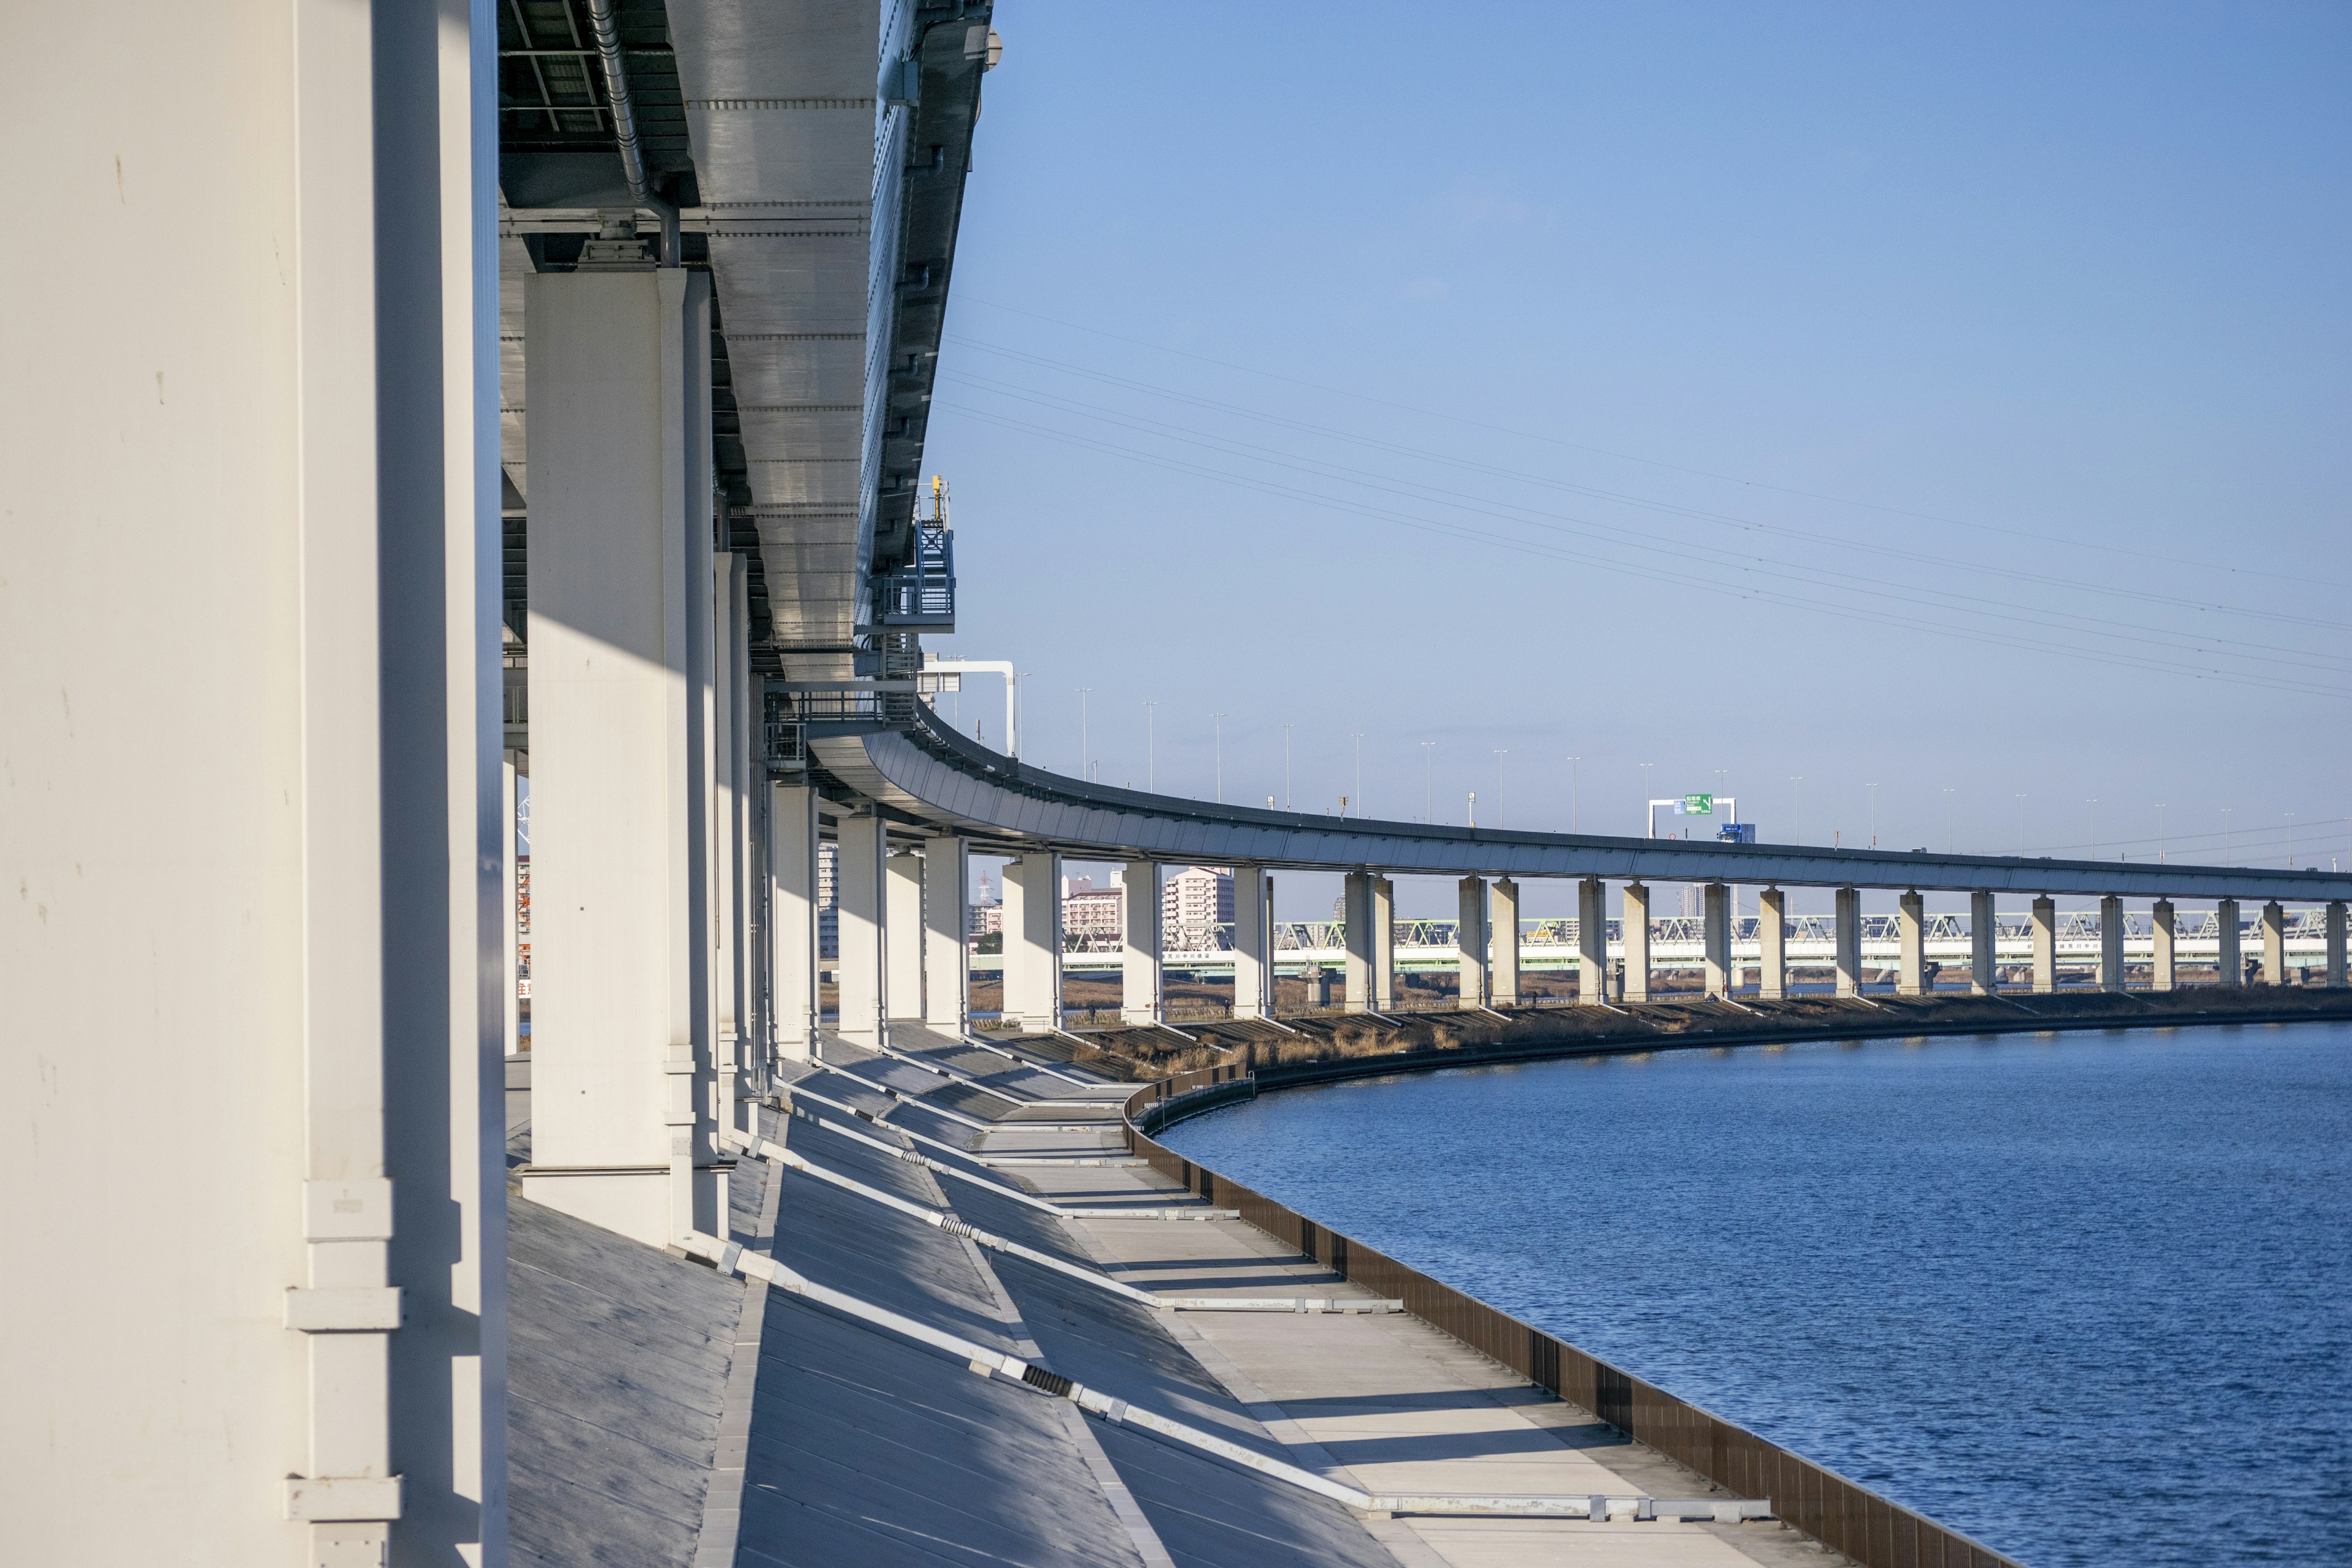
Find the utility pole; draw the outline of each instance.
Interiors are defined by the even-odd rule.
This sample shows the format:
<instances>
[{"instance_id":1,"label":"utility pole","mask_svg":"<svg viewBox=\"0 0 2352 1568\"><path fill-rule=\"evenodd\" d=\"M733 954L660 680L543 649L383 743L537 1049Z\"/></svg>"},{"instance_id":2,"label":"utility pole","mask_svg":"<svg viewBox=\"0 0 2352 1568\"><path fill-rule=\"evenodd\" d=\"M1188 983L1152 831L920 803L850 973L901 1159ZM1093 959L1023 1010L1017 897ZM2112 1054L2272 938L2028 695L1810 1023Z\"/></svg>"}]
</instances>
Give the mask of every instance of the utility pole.
<instances>
[{"instance_id":1,"label":"utility pole","mask_svg":"<svg viewBox=\"0 0 2352 1568\"><path fill-rule=\"evenodd\" d=\"M1571 763L1571 834L1578 832L1578 812L1580 787L1580 756L1571 756L1567 759Z\"/></svg>"},{"instance_id":2,"label":"utility pole","mask_svg":"<svg viewBox=\"0 0 2352 1568\"><path fill-rule=\"evenodd\" d=\"M1227 715L1214 712L1212 716L1215 726L1215 799L1218 804L1222 804L1222 719Z\"/></svg>"},{"instance_id":3,"label":"utility pole","mask_svg":"<svg viewBox=\"0 0 2352 1568\"><path fill-rule=\"evenodd\" d=\"M1148 700L1143 703L1147 710L1148 762L1147 781L1148 792L1156 793L1156 713L1157 700Z\"/></svg>"}]
</instances>

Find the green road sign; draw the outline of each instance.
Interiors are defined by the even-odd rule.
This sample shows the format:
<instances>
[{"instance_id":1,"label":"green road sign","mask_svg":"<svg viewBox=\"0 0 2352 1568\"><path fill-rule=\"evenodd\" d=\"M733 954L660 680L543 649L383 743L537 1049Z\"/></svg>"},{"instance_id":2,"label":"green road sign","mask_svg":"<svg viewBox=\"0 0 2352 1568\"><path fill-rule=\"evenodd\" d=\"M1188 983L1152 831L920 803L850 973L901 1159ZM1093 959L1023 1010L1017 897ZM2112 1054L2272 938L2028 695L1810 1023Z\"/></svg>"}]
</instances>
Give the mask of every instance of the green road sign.
<instances>
[{"instance_id":1,"label":"green road sign","mask_svg":"<svg viewBox=\"0 0 2352 1568\"><path fill-rule=\"evenodd\" d=\"M1713 798L1712 794L1694 794L1684 796L1683 807L1685 815L1712 815Z\"/></svg>"}]
</instances>

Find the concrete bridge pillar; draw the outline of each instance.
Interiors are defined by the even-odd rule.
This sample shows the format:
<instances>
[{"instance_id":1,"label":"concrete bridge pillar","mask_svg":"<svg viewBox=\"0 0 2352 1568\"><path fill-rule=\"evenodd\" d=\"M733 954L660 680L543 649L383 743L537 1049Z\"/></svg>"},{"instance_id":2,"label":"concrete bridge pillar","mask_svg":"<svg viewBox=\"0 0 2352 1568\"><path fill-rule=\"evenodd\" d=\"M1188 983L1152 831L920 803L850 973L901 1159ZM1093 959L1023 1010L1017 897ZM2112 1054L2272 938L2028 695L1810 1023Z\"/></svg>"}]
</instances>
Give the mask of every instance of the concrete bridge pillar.
<instances>
[{"instance_id":1,"label":"concrete bridge pillar","mask_svg":"<svg viewBox=\"0 0 2352 1568\"><path fill-rule=\"evenodd\" d=\"M714 582L709 508L709 281L678 268L534 274L526 281L530 427L530 704L534 790L534 1161L521 1174L526 1196L653 1245L725 1225L726 1205L712 1144L714 942L712 748Z\"/></svg>"},{"instance_id":2,"label":"concrete bridge pillar","mask_svg":"<svg viewBox=\"0 0 2352 1568\"><path fill-rule=\"evenodd\" d=\"M2101 955L2098 977L2101 990L2121 993L2125 988L2124 957L2125 918L2121 898L2110 895L2102 898L2100 904Z\"/></svg>"},{"instance_id":3,"label":"concrete bridge pillar","mask_svg":"<svg viewBox=\"0 0 2352 1568\"><path fill-rule=\"evenodd\" d=\"M1730 963L1729 889L1722 882L1708 882L1703 887L1703 917L1706 994L1717 997L1727 996L1737 980Z\"/></svg>"},{"instance_id":4,"label":"concrete bridge pillar","mask_svg":"<svg viewBox=\"0 0 2352 1568\"><path fill-rule=\"evenodd\" d=\"M1648 1002L1650 988L1650 937L1649 914L1650 889L1639 882L1628 882L1622 889L1622 941L1624 967L1624 1001Z\"/></svg>"},{"instance_id":5,"label":"concrete bridge pillar","mask_svg":"<svg viewBox=\"0 0 2352 1568\"><path fill-rule=\"evenodd\" d=\"M1975 995L1996 994L1999 990L1997 959L1998 923L1995 894L1990 890L1980 889L1970 893L1970 930L1971 946L1970 993Z\"/></svg>"},{"instance_id":6,"label":"concrete bridge pillar","mask_svg":"<svg viewBox=\"0 0 2352 1568\"><path fill-rule=\"evenodd\" d=\"M809 784L781 782L770 785L769 834L769 933L772 954L769 966L772 1020L777 1050L784 1059L805 1062L817 1059L820 913L818 906L819 855L818 793Z\"/></svg>"},{"instance_id":7,"label":"concrete bridge pillar","mask_svg":"<svg viewBox=\"0 0 2352 1568\"><path fill-rule=\"evenodd\" d=\"M1835 978L1835 994L1842 997L1857 995L1861 989L1860 926L1860 889L1848 886L1835 889L1833 923Z\"/></svg>"},{"instance_id":8,"label":"concrete bridge pillar","mask_svg":"<svg viewBox=\"0 0 2352 1568\"><path fill-rule=\"evenodd\" d=\"M921 958L923 973L923 1021L933 1030L961 1037L969 1027L969 848L966 839L952 835L931 837L923 847Z\"/></svg>"},{"instance_id":9,"label":"concrete bridge pillar","mask_svg":"<svg viewBox=\"0 0 2352 1568\"><path fill-rule=\"evenodd\" d=\"M710 862L716 949L712 986L713 1037L722 1131L749 1135L756 1131L754 1077L750 1033L749 893L750 804L748 574L745 556L721 552L713 558L710 707Z\"/></svg>"},{"instance_id":10,"label":"concrete bridge pillar","mask_svg":"<svg viewBox=\"0 0 2352 1568\"><path fill-rule=\"evenodd\" d=\"M1781 999L1786 994L1786 896L1783 889L1776 887L1764 889L1759 895L1759 996L1765 999Z\"/></svg>"},{"instance_id":11,"label":"concrete bridge pillar","mask_svg":"<svg viewBox=\"0 0 2352 1568\"><path fill-rule=\"evenodd\" d=\"M526 939L520 928L520 883L518 842L519 778L528 776L528 752L506 750L501 765L501 885L503 908L499 923L502 935L501 985L503 1052L509 1057L520 1051L520 986L522 946Z\"/></svg>"},{"instance_id":12,"label":"concrete bridge pillar","mask_svg":"<svg viewBox=\"0 0 2352 1568\"><path fill-rule=\"evenodd\" d=\"M2347 984L2347 903L2341 900L2327 903L2325 915L2326 984L2330 988L2345 988Z\"/></svg>"},{"instance_id":13,"label":"concrete bridge pillar","mask_svg":"<svg viewBox=\"0 0 2352 1568\"><path fill-rule=\"evenodd\" d=\"M1234 896L1234 1016L1237 1019L1271 1019L1275 1011L1270 919L1271 880L1263 865L1237 864L1232 868Z\"/></svg>"},{"instance_id":14,"label":"concrete bridge pillar","mask_svg":"<svg viewBox=\"0 0 2352 1568\"><path fill-rule=\"evenodd\" d=\"M1458 1003L1464 1008L1482 1008L1488 1000L1488 942L1487 885L1485 879L1473 875L1459 879L1457 910Z\"/></svg>"},{"instance_id":15,"label":"concrete bridge pillar","mask_svg":"<svg viewBox=\"0 0 2352 1568\"><path fill-rule=\"evenodd\" d=\"M2281 903L2275 900L2265 902L2258 917L2263 981L2267 985L2277 986L2287 984L2284 947L2284 913Z\"/></svg>"},{"instance_id":16,"label":"concrete bridge pillar","mask_svg":"<svg viewBox=\"0 0 2352 1568\"><path fill-rule=\"evenodd\" d=\"M2055 958L2055 910L2053 900L2043 894L2033 899L2031 908L2032 965L2032 991L2037 994L2053 993L2056 988Z\"/></svg>"},{"instance_id":17,"label":"concrete bridge pillar","mask_svg":"<svg viewBox=\"0 0 2352 1568\"><path fill-rule=\"evenodd\" d=\"M2151 910L2152 944L2151 989L2160 992L2168 992L2176 988L2176 910L2169 900L2158 899L2153 903Z\"/></svg>"},{"instance_id":18,"label":"concrete bridge pillar","mask_svg":"<svg viewBox=\"0 0 2352 1568\"><path fill-rule=\"evenodd\" d=\"M836 961L837 1034L851 1045L877 1050L887 1041L887 822L877 812L870 811L842 814L837 821L835 900L837 942Z\"/></svg>"},{"instance_id":19,"label":"concrete bridge pillar","mask_svg":"<svg viewBox=\"0 0 2352 1568\"><path fill-rule=\"evenodd\" d=\"M1488 992L1490 1004L1496 1007L1517 1006L1520 1002L1520 956L1519 889L1515 880L1501 877L1493 882L1489 921L1490 964Z\"/></svg>"},{"instance_id":20,"label":"concrete bridge pillar","mask_svg":"<svg viewBox=\"0 0 2352 1568\"><path fill-rule=\"evenodd\" d=\"M1598 877L1587 877L1579 881L1578 958L1579 962L1579 1004L1585 1005L1605 1005L1607 1002L1607 980L1608 962L1606 947L1605 884Z\"/></svg>"},{"instance_id":21,"label":"concrete bridge pillar","mask_svg":"<svg viewBox=\"0 0 2352 1568\"><path fill-rule=\"evenodd\" d=\"M887 854L885 885L886 969L884 988L887 1018L920 1021L926 1017L924 905L928 868L922 856L910 846Z\"/></svg>"},{"instance_id":22,"label":"concrete bridge pillar","mask_svg":"<svg viewBox=\"0 0 2352 1568\"><path fill-rule=\"evenodd\" d=\"M1371 883L1371 920L1373 1002L1376 1010L1384 1013L1393 1010L1395 984L1393 884L1388 877L1376 877Z\"/></svg>"},{"instance_id":23,"label":"concrete bridge pillar","mask_svg":"<svg viewBox=\"0 0 2352 1568\"><path fill-rule=\"evenodd\" d=\"M1121 1021L1133 1026L1152 1026L1164 1022L1162 897L1159 865L1150 861L1135 861L1122 867L1123 908Z\"/></svg>"},{"instance_id":24,"label":"concrete bridge pillar","mask_svg":"<svg viewBox=\"0 0 2352 1568\"><path fill-rule=\"evenodd\" d=\"M1916 889L1904 891L1898 898L1897 913L1898 955L1897 992L1905 995L1921 995L1927 992L1924 947L1925 926L1924 900Z\"/></svg>"},{"instance_id":25,"label":"concrete bridge pillar","mask_svg":"<svg viewBox=\"0 0 2352 1568\"><path fill-rule=\"evenodd\" d=\"M1347 873L1343 890L1344 932L1346 950L1343 996L1343 1010L1353 1014L1375 1011L1372 976L1376 944L1372 937L1373 911L1372 875L1361 871Z\"/></svg>"},{"instance_id":26,"label":"concrete bridge pillar","mask_svg":"<svg viewBox=\"0 0 2352 1568\"><path fill-rule=\"evenodd\" d=\"M2240 921L2241 914L2239 901L2233 899L2217 900L2215 915L2217 933L2217 984L2227 986L2239 986L2244 984Z\"/></svg>"},{"instance_id":27,"label":"concrete bridge pillar","mask_svg":"<svg viewBox=\"0 0 2352 1568\"><path fill-rule=\"evenodd\" d=\"M1061 857L1055 852L1039 850L1007 862L1003 879L1003 1006L1004 1018L1027 1032L1056 1032L1062 1028L1063 934L1061 896Z\"/></svg>"}]
</instances>

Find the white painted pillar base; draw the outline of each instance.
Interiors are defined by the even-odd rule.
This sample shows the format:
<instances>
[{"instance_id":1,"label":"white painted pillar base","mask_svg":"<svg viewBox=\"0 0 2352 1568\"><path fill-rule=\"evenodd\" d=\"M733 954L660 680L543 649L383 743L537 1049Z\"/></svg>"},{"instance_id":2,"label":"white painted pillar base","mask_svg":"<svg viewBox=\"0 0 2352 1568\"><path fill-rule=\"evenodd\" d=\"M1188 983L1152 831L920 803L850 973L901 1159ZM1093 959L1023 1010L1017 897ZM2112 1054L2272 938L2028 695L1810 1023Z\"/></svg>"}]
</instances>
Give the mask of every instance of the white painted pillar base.
<instances>
[{"instance_id":1,"label":"white painted pillar base","mask_svg":"<svg viewBox=\"0 0 2352 1568\"><path fill-rule=\"evenodd\" d=\"M2237 900L2221 900L2217 902L2216 920L2218 942L2217 976L2219 984L2233 987L2242 986L2245 977L2242 959L2240 904Z\"/></svg>"},{"instance_id":2,"label":"white painted pillar base","mask_svg":"<svg viewBox=\"0 0 2352 1568\"><path fill-rule=\"evenodd\" d=\"M2054 901L2047 896L2037 896L2031 905L2031 921L2032 972L2032 989L2035 994L2053 994L2056 988L2055 960L2055 917Z\"/></svg>"},{"instance_id":3,"label":"white painted pillar base","mask_svg":"<svg viewBox=\"0 0 2352 1568\"><path fill-rule=\"evenodd\" d=\"M1462 877L1458 882L1457 921L1458 1003L1464 1008L1482 1008L1487 1001L1488 969L1487 886L1485 879L1474 875Z\"/></svg>"},{"instance_id":4,"label":"white painted pillar base","mask_svg":"<svg viewBox=\"0 0 2352 1568\"><path fill-rule=\"evenodd\" d=\"M967 841L959 837L933 837L923 847L922 910L923 1019L932 1029L961 1037L969 1026L969 856Z\"/></svg>"},{"instance_id":5,"label":"white painted pillar base","mask_svg":"<svg viewBox=\"0 0 2352 1568\"><path fill-rule=\"evenodd\" d=\"M782 1059L799 1062L818 1060L819 958L820 923L818 903L819 854L818 794L812 785L778 781L770 789L770 981L776 1047Z\"/></svg>"},{"instance_id":6,"label":"white painted pillar base","mask_svg":"<svg viewBox=\"0 0 2352 1568\"><path fill-rule=\"evenodd\" d=\"M1154 861L1128 862L1121 869L1123 903L1121 1020L1134 1026L1155 1026L1164 1022L1162 900L1160 868Z\"/></svg>"},{"instance_id":7,"label":"white painted pillar base","mask_svg":"<svg viewBox=\"0 0 2352 1568\"><path fill-rule=\"evenodd\" d=\"M1734 978L1730 962L1729 889L1723 882L1709 882L1703 886L1702 915L1706 994L1714 997L1726 997L1733 987Z\"/></svg>"},{"instance_id":8,"label":"white painted pillar base","mask_svg":"<svg viewBox=\"0 0 2352 1568\"><path fill-rule=\"evenodd\" d=\"M1061 856L1043 850L1021 857L1005 865L1003 885L1003 1017L1028 1033L1057 1032L1063 1027L1062 964Z\"/></svg>"},{"instance_id":9,"label":"white painted pillar base","mask_svg":"<svg viewBox=\"0 0 2352 1568\"><path fill-rule=\"evenodd\" d=\"M847 1043L870 1050L887 1044L887 839L886 820L871 811L854 814L845 812L837 819L836 902L838 952L836 960L837 1033Z\"/></svg>"},{"instance_id":10,"label":"white painted pillar base","mask_svg":"<svg viewBox=\"0 0 2352 1568\"><path fill-rule=\"evenodd\" d=\"M1843 998L1857 995L1861 991L1860 892L1855 887L1841 887L1834 893L1833 941L1835 973L1835 994Z\"/></svg>"},{"instance_id":11,"label":"white painted pillar base","mask_svg":"<svg viewBox=\"0 0 2352 1568\"><path fill-rule=\"evenodd\" d=\"M1998 923L1995 894L1989 890L1978 889L1970 894L1970 931L1971 945L1970 992L1976 995L1994 995L1999 990L1997 957Z\"/></svg>"},{"instance_id":12,"label":"white painted pillar base","mask_svg":"<svg viewBox=\"0 0 2352 1568\"><path fill-rule=\"evenodd\" d=\"M1624 999L1629 1002L1647 1002L1650 998L1650 889L1639 882L1628 882L1622 889L1622 942L1624 957Z\"/></svg>"},{"instance_id":13,"label":"white painted pillar base","mask_svg":"<svg viewBox=\"0 0 2352 1568\"><path fill-rule=\"evenodd\" d=\"M1588 877L1578 881L1579 916L1578 931L1579 1003L1583 1005L1607 1005L1608 997L1608 972L1605 883L1600 878Z\"/></svg>"},{"instance_id":14,"label":"white painted pillar base","mask_svg":"<svg viewBox=\"0 0 2352 1568\"><path fill-rule=\"evenodd\" d=\"M1490 971L1488 985L1490 1005L1498 1009L1521 1005L1520 962L1519 887L1513 879L1500 877L1492 885L1489 927Z\"/></svg>"},{"instance_id":15,"label":"white painted pillar base","mask_svg":"<svg viewBox=\"0 0 2352 1568\"><path fill-rule=\"evenodd\" d=\"M1779 1000L1786 995L1786 898L1784 890L1776 887L1764 889L1759 897L1759 998Z\"/></svg>"},{"instance_id":16,"label":"white painted pillar base","mask_svg":"<svg viewBox=\"0 0 2352 1568\"><path fill-rule=\"evenodd\" d=\"M1898 959L1897 994L1918 995L1926 992L1924 942L1925 928L1924 900L1915 889L1899 894L1897 911Z\"/></svg>"}]
</instances>

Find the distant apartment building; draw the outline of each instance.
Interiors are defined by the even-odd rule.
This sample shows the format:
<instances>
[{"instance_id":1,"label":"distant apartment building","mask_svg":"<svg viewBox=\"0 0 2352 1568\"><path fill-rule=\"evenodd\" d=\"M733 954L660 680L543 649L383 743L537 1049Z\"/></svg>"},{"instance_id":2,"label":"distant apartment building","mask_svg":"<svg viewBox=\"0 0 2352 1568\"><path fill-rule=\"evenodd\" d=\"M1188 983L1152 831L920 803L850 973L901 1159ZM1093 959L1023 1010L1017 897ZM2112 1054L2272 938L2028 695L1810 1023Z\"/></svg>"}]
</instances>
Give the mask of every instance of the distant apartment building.
<instances>
[{"instance_id":1,"label":"distant apartment building","mask_svg":"<svg viewBox=\"0 0 2352 1568\"><path fill-rule=\"evenodd\" d=\"M971 904L967 910L967 936L975 939L987 935L1003 933L1003 910L1001 900L991 900Z\"/></svg>"},{"instance_id":2,"label":"distant apartment building","mask_svg":"<svg viewBox=\"0 0 2352 1568\"><path fill-rule=\"evenodd\" d=\"M1088 877L1063 878L1062 908L1065 940L1073 935L1118 942L1123 931L1124 889L1116 883L1097 889Z\"/></svg>"},{"instance_id":3,"label":"distant apartment building","mask_svg":"<svg viewBox=\"0 0 2352 1568\"><path fill-rule=\"evenodd\" d=\"M1190 867L1165 879L1161 888L1163 945L1169 951L1209 951L1221 945L1217 928L1230 924L1234 917L1234 881L1229 870L1215 868Z\"/></svg>"},{"instance_id":4,"label":"distant apartment building","mask_svg":"<svg viewBox=\"0 0 2352 1568\"><path fill-rule=\"evenodd\" d=\"M818 884L817 892L820 959L837 960L839 955L839 920L837 896L838 876L838 847L833 843L820 843L818 856Z\"/></svg>"}]
</instances>

